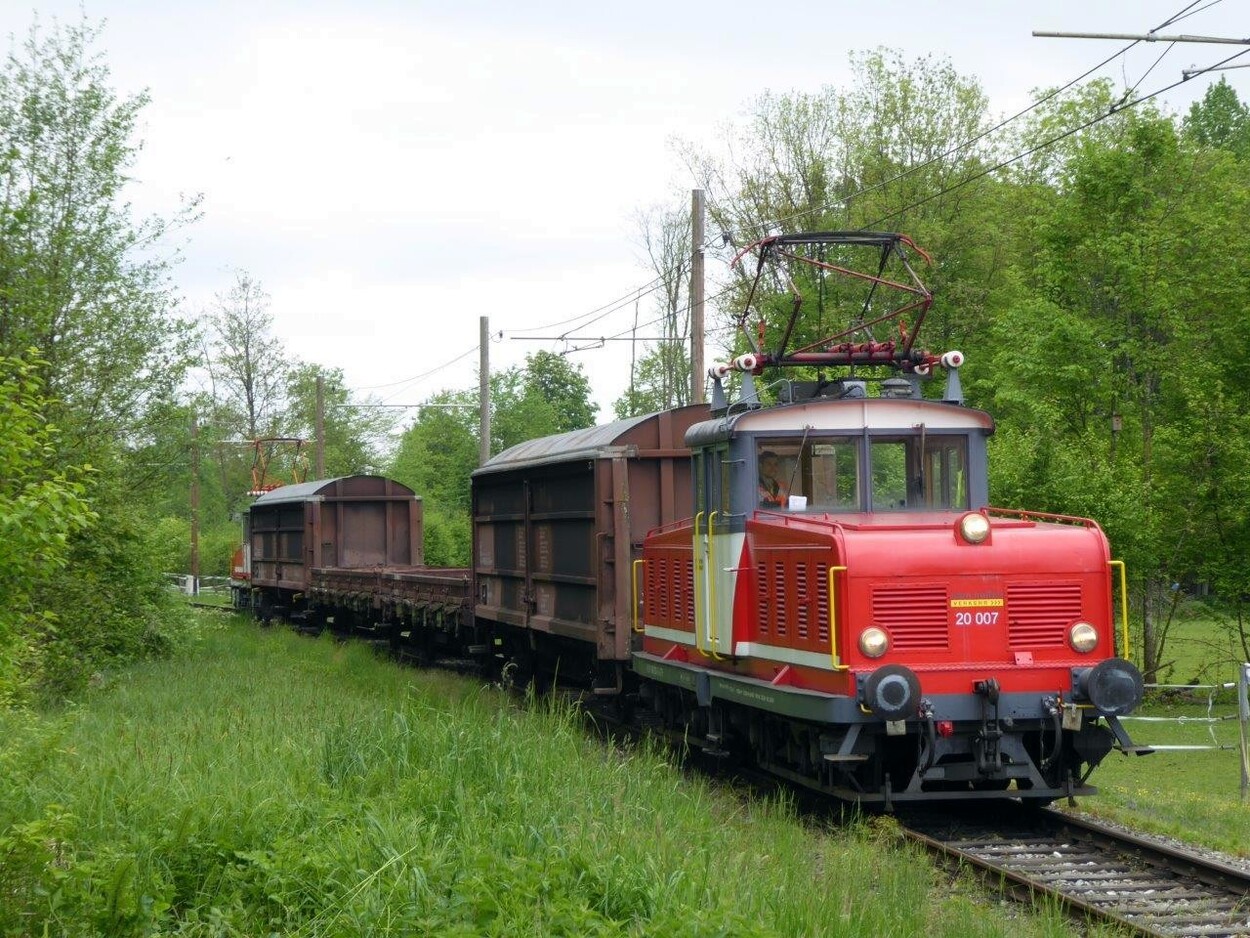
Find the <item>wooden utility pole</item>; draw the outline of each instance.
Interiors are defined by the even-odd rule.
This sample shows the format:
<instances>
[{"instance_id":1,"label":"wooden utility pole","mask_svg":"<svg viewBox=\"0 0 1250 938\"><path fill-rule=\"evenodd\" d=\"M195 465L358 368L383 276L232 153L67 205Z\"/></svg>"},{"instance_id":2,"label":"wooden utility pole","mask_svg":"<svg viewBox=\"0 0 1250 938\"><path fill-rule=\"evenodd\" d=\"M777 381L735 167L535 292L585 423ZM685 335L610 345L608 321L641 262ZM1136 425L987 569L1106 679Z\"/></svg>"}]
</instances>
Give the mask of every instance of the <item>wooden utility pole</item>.
<instances>
[{"instance_id":1,"label":"wooden utility pole","mask_svg":"<svg viewBox=\"0 0 1250 938\"><path fill-rule=\"evenodd\" d=\"M315 456L315 478L319 480L326 478L325 455L324 388L323 374L318 373L316 377Z\"/></svg>"},{"instance_id":2,"label":"wooden utility pole","mask_svg":"<svg viewBox=\"0 0 1250 938\"><path fill-rule=\"evenodd\" d=\"M690 293L691 301L691 402L700 404L705 402L704 344L704 191L696 188L692 193L692 249Z\"/></svg>"},{"instance_id":3,"label":"wooden utility pole","mask_svg":"<svg viewBox=\"0 0 1250 938\"><path fill-rule=\"evenodd\" d=\"M190 503L191 522L190 536L191 540L190 555L191 595L198 595L200 566L199 559L199 520L200 498L199 476L200 468L198 415L193 410L191 421L191 470Z\"/></svg>"},{"instance_id":4,"label":"wooden utility pole","mask_svg":"<svg viewBox=\"0 0 1250 938\"><path fill-rule=\"evenodd\" d=\"M489 320L487 316L480 316L479 406L480 414L480 447L479 458L480 464L485 464L490 459L491 445L489 367Z\"/></svg>"}]
</instances>

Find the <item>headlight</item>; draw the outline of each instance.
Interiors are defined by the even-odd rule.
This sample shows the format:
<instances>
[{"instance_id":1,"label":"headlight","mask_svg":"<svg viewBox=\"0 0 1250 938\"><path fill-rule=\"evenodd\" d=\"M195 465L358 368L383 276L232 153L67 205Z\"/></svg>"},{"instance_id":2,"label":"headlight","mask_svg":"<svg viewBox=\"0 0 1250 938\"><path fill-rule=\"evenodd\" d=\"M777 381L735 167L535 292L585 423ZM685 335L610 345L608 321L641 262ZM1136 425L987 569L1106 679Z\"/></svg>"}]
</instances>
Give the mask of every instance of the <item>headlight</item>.
<instances>
[{"instance_id":1,"label":"headlight","mask_svg":"<svg viewBox=\"0 0 1250 938\"><path fill-rule=\"evenodd\" d=\"M989 521L986 516L978 512L970 512L962 517L959 522L959 531L964 540L972 544L979 544L986 540L990 531Z\"/></svg>"},{"instance_id":2,"label":"headlight","mask_svg":"<svg viewBox=\"0 0 1250 938\"><path fill-rule=\"evenodd\" d=\"M1084 622L1077 622L1069 630L1069 643L1074 650L1081 653L1088 653L1096 647L1098 640L1097 632L1091 624Z\"/></svg>"},{"instance_id":3,"label":"headlight","mask_svg":"<svg viewBox=\"0 0 1250 938\"><path fill-rule=\"evenodd\" d=\"M859 637L859 647L861 652L869 658L879 658L887 651L889 644L888 637L884 630L876 627L871 627L864 630Z\"/></svg>"}]
</instances>

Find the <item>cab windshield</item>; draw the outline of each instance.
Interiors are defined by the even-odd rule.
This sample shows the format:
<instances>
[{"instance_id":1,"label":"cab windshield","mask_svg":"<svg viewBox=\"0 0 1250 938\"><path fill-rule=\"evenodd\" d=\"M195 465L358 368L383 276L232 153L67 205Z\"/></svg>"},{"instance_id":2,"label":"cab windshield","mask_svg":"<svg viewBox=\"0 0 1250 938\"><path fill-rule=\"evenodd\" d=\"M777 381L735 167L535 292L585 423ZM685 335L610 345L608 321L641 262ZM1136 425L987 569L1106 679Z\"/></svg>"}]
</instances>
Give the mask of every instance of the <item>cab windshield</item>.
<instances>
[{"instance_id":1,"label":"cab windshield","mask_svg":"<svg viewBox=\"0 0 1250 938\"><path fill-rule=\"evenodd\" d=\"M921 432L913 435L868 436L866 448L862 436L811 436L803 440L787 439L760 440L756 452L759 475L758 507L786 511L811 510L829 512L953 510L968 508L967 439L964 434L937 434Z\"/></svg>"}]
</instances>

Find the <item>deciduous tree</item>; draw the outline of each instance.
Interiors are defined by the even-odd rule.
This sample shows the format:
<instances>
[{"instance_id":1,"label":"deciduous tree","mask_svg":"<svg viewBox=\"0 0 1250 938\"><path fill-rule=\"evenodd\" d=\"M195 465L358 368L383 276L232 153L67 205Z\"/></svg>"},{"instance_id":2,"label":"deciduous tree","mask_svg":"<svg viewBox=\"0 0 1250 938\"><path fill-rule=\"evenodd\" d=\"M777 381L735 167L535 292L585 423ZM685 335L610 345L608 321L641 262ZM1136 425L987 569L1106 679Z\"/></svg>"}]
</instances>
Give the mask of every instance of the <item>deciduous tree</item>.
<instances>
[{"instance_id":1,"label":"deciduous tree","mask_svg":"<svg viewBox=\"0 0 1250 938\"><path fill-rule=\"evenodd\" d=\"M62 428L61 448L88 453L140 428L153 401L171 397L179 385L190 352L190 330L173 315L174 299L160 245L172 224L159 218L135 219L122 193L139 147L135 134L138 115L147 102L146 94L121 99L109 84L109 70L95 47L99 32L86 24L32 27L25 39L8 54L0 71L0 355L17 356L34 349L55 420ZM173 216L174 223L187 220L191 207Z\"/></svg>"},{"instance_id":2,"label":"deciduous tree","mask_svg":"<svg viewBox=\"0 0 1250 938\"><path fill-rule=\"evenodd\" d=\"M273 318L269 310L271 299L260 283L244 270L235 273L235 283L227 292L218 294L210 320L211 339L208 349L208 364L213 382L213 396L220 406L240 421L240 431L250 439L277 435L284 403L289 358L282 343L273 333Z\"/></svg>"},{"instance_id":3,"label":"deciduous tree","mask_svg":"<svg viewBox=\"0 0 1250 938\"><path fill-rule=\"evenodd\" d=\"M692 246L689 212L679 209L666 209L657 206L639 213L636 220L649 267L656 278L656 289L649 294L648 306L654 313L645 317L645 331L650 334L659 333L662 338L638 355L638 341L633 345L630 382L625 394L614 403L617 418L621 418L684 405L690 400L690 364L687 350L690 338L690 311L689 294ZM635 316L635 334L641 316Z\"/></svg>"},{"instance_id":4,"label":"deciduous tree","mask_svg":"<svg viewBox=\"0 0 1250 938\"><path fill-rule=\"evenodd\" d=\"M95 47L99 31L85 24L32 29L0 63L0 358L7 360L1 375L20 375L9 390L3 433L27 433L34 442L19 449L0 512L6 545L34 548L25 559L4 558L2 578L12 572L19 591L19 645L31 651L22 666L24 679L46 693L71 691L102 664L157 650L176 620L158 572L146 554L151 539L133 509L140 497L131 448L151 434L155 417L173 400L189 361L195 333L177 317L161 240L194 209L174 213L172 223L158 218L135 218L124 193L139 145L134 131L147 96L120 98L109 85L109 71ZM32 497L45 507L31 514Z\"/></svg>"},{"instance_id":5,"label":"deciduous tree","mask_svg":"<svg viewBox=\"0 0 1250 938\"><path fill-rule=\"evenodd\" d=\"M316 438L316 418L317 378L322 378L325 443L325 467L327 477L379 471L384 458L384 451L395 424L392 414L373 399L358 400L346 385L342 370L308 363L294 363L287 372L285 394L286 405L282 420L283 435L305 439L314 447Z\"/></svg>"}]
</instances>

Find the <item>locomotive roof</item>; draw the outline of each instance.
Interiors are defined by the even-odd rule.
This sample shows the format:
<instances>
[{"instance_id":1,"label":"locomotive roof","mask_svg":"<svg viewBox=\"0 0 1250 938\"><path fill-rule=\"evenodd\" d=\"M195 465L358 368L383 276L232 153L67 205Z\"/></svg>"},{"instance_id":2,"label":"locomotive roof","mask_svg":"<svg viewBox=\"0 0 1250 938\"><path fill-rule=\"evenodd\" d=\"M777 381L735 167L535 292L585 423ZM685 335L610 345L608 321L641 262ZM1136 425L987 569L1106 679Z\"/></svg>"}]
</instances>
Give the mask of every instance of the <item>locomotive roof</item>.
<instances>
[{"instance_id":1,"label":"locomotive roof","mask_svg":"<svg viewBox=\"0 0 1250 938\"><path fill-rule=\"evenodd\" d=\"M377 475L357 475L329 478L281 486L259 496L253 503L253 507L305 501L326 495L338 493L345 486L351 488L362 482L377 480L383 483L388 491L409 495L414 494L410 488L398 482Z\"/></svg>"},{"instance_id":2,"label":"locomotive roof","mask_svg":"<svg viewBox=\"0 0 1250 938\"><path fill-rule=\"evenodd\" d=\"M635 431L666 414L681 414L701 409L706 415L707 405L693 405L670 411L659 411L610 423L526 441L512 446L493 457L472 474L475 476L522 467L584 459L609 457L623 453L629 456L641 441ZM679 446L682 429L677 427L675 440L670 445ZM694 415L684 418L689 421Z\"/></svg>"},{"instance_id":3,"label":"locomotive roof","mask_svg":"<svg viewBox=\"0 0 1250 938\"><path fill-rule=\"evenodd\" d=\"M801 430L858 432L864 429L906 430L923 421L929 431L980 429L992 434L994 428L993 421L987 412L943 402L909 399L869 398L822 399L741 411L696 424L686 432L686 446L697 447L726 440L737 432L768 432Z\"/></svg>"}]
</instances>

